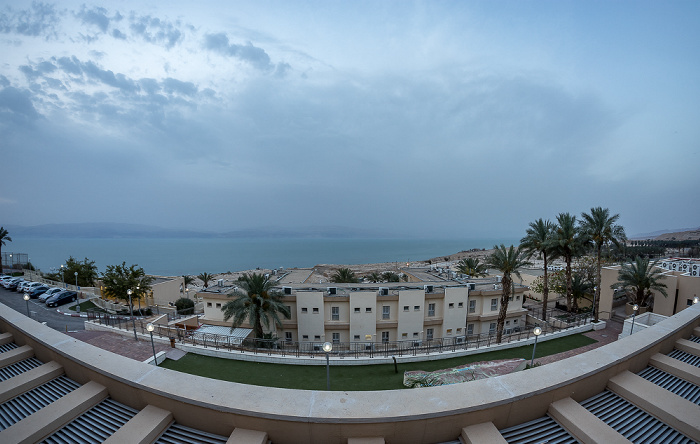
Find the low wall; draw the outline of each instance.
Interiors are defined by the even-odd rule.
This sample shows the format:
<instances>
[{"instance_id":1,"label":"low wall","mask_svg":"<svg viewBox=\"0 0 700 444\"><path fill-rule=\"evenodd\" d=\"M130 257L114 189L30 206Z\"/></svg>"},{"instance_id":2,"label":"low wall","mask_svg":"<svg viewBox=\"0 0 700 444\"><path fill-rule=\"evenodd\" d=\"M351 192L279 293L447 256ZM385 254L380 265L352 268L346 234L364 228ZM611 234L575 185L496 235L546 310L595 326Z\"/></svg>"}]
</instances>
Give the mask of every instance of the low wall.
<instances>
[{"instance_id":1,"label":"low wall","mask_svg":"<svg viewBox=\"0 0 700 444\"><path fill-rule=\"evenodd\" d=\"M353 437L383 437L387 443L424 443L456 440L463 427L490 421L499 429L542 417L552 402L568 397L581 401L603 391L609 379L623 371L639 372L654 353L670 353L676 340L690 336L694 327L700 325L700 306L691 307L650 328L619 341L568 359L518 373L456 385L376 392L350 392L295 390L244 385L183 374L128 359L71 338L32 320L0 304L0 331L13 333L16 344L32 346L38 359L47 362L54 360L63 365L67 376L81 383L92 381L105 385L113 399L138 409L151 405L170 411L178 423L228 437L235 427L266 431L274 444L343 444Z\"/></svg>"}]
</instances>

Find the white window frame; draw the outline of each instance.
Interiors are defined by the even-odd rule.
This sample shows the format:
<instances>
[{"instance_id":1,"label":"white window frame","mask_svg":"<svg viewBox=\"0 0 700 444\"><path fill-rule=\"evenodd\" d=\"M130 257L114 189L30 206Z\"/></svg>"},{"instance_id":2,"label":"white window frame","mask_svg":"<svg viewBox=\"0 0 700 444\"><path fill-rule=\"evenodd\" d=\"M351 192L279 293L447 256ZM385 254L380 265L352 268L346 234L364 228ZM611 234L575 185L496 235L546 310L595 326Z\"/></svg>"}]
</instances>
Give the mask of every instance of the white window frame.
<instances>
[{"instance_id":1,"label":"white window frame","mask_svg":"<svg viewBox=\"0 0 700 444\"><path fill-rule=\"evenodd\" d=\"M335 306L332 306L331 309L331 320L336 321L340 320L339 319L339 307Z\"/></svg>"}]
</instances>

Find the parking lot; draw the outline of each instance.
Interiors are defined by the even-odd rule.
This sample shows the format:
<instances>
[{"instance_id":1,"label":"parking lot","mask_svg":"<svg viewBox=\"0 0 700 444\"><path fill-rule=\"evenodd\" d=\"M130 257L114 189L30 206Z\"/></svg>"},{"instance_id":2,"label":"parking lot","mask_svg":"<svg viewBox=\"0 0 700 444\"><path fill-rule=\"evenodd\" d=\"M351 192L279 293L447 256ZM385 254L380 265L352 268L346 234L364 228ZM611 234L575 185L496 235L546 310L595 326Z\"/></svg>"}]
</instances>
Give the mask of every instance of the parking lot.
<instances>
[{"instance_id":1,"label":"parking lot","mask_svg":"<svg viewBox=\"0 0 700 444\"><path fill-rule=\"evenodd\" d=\"M45 322L47 326L60 331L77 331L84 330L84 318L68 316L58 312L57 308L51 308L40 302L36 299L31 299L28 301L24 301L23 294L0 287L0 302L27 316L27 306L29 309L29 314L31 318L41 322ZM69 308L73 303L58 307L61 311L70 312Z\"/></svg>"}]
</instances>

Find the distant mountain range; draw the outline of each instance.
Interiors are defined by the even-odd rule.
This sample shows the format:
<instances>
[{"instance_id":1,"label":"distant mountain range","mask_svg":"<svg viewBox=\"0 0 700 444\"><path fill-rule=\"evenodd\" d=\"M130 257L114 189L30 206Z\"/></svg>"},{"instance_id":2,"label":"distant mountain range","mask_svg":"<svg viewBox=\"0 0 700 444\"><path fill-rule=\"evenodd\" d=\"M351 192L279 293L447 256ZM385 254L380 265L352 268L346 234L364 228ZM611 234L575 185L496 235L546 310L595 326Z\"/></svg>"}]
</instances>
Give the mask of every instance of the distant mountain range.
<instances>
[{"instance_id":1,"label":"distant mountain range","mask_svg":"<svg viewBox=\"0 0 700 444\"><path fill-rule=\"evenodd\" d=\"M72 224L49 224L33 226L5 226L11 236L34 238L331 238L335 239L350 238L384 238L393 236L381 232L336 226L305 227L297 228L264 227L230 231L226 232L216 232L170 229L155 226L136 224L114 223L74 223Z\"/></svg>"},{"instance_id":2,"label":"distant mountain range","mask_svg":"<svg viewBox=\"0 0 700 444\"><path fill-rule=\"evenodd\" d=\"M687 232L692 232L700 230L700 226L696 228L685 228L679 229L661 230L653 232L647 233L636 234L628 237L630 239L634 240L645 239L654 239L661 236L668 234L679 234ZM668 236L664 236L665 239Z\"/></svg>"}]
</instances>

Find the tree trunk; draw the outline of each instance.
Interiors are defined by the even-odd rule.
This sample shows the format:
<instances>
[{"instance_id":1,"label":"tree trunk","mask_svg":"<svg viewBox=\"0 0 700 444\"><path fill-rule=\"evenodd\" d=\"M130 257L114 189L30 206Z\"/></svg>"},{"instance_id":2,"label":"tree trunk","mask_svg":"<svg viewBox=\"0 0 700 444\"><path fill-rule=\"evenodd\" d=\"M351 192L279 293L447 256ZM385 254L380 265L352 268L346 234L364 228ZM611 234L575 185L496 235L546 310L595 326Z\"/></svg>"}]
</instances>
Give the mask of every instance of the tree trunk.
<instances>
[{"instance_id":1,"label":"tree trunk","mask_svg":"<svg viewBox=\"0 0 700 444\"><path fill-rule=\"evenodd\" d=\"M596 283L596 287L594 291L594 299L595 301L593 309L594 313L594 322L598 322L599 320L600 290L601 292L601 264L602 244L599 244L597 251L597 268Z\"/></svg>"},{"instance_id":2,"label":"tree trunk","mask_svg":"<svg viewBox=\"0 0 700 444\"><path fill-rule=\"evenodd\" d=\"M572 259L569 255L564 259L566 259L566 285L567 311L571 313L572 305L573 294L572 283L572 276L571 263Z\"/></svg>"},{"instance_id":3,"label":"tree trunk","mask_svg":"<svg viewBox=\"0 0 700 444\"><path fill-rule=\"evenodd\" d=\"M502 290L501 305L498 318L497 325L497 335L496 342L500 344L502 340L502 337L505 321L509 300L512 285L510 275L505 273L502 279Z\"/></svg>"},{"instance_id":4,"label":"tree trunk","mask_svg":"<svg viewBox=\"0 0 700 444\"><path fill-rule=\"evenodd\" d=\"M549 290L548 283L547 257L546 253L543 254L544 262L544 279L543 294L542 311L543 309L542 318L545 323L546 322L547 316L547 307Z\"/></svg>"}]
</instances>

